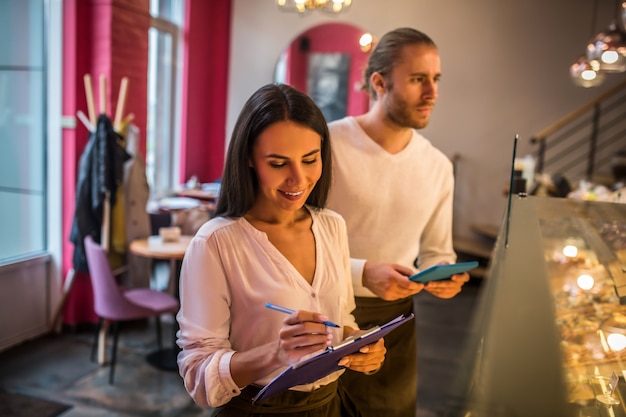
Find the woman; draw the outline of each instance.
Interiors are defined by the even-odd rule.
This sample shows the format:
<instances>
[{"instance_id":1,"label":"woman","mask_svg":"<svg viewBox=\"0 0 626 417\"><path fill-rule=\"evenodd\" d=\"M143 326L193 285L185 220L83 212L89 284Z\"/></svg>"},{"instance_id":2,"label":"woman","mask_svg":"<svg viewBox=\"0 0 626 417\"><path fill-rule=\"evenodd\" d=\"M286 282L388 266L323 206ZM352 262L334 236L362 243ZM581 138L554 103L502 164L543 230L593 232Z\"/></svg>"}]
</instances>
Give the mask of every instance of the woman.
<instances>
[{"instance_id":1,"label":"woman","mask_svg":"<svg viewBox=\"0 0 626 417\"><path fill-rule=\"evenodd\" d=\"M244 106L236 124L230 143L215 217L202 226L190 244L181 271L178 345L183 349L178 358L179 369L187 390L199 405L212 408L212 416L294 415L303 416L326 416L359 415L338 385L339 370L311 384L298 386L253 405L251 400L261 388L288 366L358 331L352 312L355 306L350 278L348 245L345 224L340 216L324 208L331 180L329 133L323 114L308 96L286 85L266 85L253 94ZM357 353L342 358L339 364L356 371L368 373L378 370L384 358L385 349L382 339ZM287 315L265 308L267 301L296 311ZM342 325L338 329L322 324L329 320Z\"/></svg>"}]
</instances>

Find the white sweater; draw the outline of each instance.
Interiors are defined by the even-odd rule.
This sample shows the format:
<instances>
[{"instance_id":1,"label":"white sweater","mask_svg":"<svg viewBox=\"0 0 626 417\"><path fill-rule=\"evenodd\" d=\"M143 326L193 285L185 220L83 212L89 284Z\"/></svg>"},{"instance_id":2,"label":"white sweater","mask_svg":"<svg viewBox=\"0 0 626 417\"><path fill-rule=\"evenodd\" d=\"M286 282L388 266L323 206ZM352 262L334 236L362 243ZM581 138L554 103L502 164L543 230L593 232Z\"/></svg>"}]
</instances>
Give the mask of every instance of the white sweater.
<instances>
[{"instance_id":1,"label":"white sweater","mask_svg":"<svg viewBox=\"0 0 626 417\"><path fill-rule=\"evenodd\" d=\"M415 131L408 145L398 154L390 154L371 139L351 116L329 124L333 156L333 181L327 206L343 216L347 225L351 260L352 276L355 296L374 297L376 296L362 285L362 274L365 261L397 263L415 269L414 260L419 257L419 270L446 261L451 263L456 260L452 242L452 223L454 182L452 162L426 139Z\"/></svg>"}]
</instances>

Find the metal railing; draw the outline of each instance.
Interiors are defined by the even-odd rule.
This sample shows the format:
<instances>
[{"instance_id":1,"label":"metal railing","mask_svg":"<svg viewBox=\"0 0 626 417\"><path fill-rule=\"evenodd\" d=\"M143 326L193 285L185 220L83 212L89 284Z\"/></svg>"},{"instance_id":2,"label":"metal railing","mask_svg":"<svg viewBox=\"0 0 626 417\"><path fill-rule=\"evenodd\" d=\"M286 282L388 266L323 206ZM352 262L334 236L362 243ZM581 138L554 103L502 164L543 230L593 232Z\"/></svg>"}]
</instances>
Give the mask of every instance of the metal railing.
<instances>
[{"instance_id":1,"label":"metal railing","mask_svg":"<svg viewBox=\"0 0 626 417\"><path fill-rule=\"evenodd\" d=\"M536 174L547 173L553 175L561 175L573 183L583 180L593 181L598 177L610 177L610 160L617 152L626 151L626 80L625 80L585 105L562 118L531 138L531 142L539 147L534 154L536 158Z\"/></svg>"}]
</instances>

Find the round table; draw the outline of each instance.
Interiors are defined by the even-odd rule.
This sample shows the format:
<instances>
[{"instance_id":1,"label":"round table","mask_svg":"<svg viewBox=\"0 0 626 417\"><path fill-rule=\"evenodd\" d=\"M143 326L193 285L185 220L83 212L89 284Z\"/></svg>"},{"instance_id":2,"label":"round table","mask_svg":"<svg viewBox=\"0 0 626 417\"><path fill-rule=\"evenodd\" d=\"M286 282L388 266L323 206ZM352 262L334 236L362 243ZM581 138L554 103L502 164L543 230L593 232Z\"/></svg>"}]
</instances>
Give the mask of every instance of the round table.
<instances>
[{"instance_id":1,"label":"round table","mask_svg":"<svg viewBox=\"0 0 626 417\"><path fill-rule=\"evenodd\" d=\"M193 236L183 235L176 241L164 241L160 236L156 235L145 238L141 238L132 241L129 248L132 253L143 257L170 261L170 275L168 285L168 291L178 298L178 292L179 270L178 265L184 257L187 248ZM174 347L161 349L155 351L149 354L146 359L150 364L159 369L173 371L177 370L176 358L179 350L174 342ZM174 336L176 333L176 327L177 323L175 322Z\"/></svg>"},{"instance_id":2,"label":"round table","mask_svg":"<svg viewBox=\"0 0 626 417\"><path fill-rule=\"evenodd\" d=\"M142 238L133 240L130 245L130 251L138 255L156 259L169 259L182 260L186 250L193 236L183 235L176 241L163 241L161 237L157 235L146 238Z\"/></svg>"},{"instance_id":3,"label":"round table","mask_svg":"<svg viewBox=\"0 0 626 417\"><path fill-rule=\"evenodd\" d=\"M186 250L193 236L183 235L176 241L163 241L160 236L157 235L138 239L132 241L129 248L132 253L136 255L153 259L170 260L170 278L168 284L168 291L177 297L177 284L178 279L177 262L183 259Z\"/></svg>"}]
</instances>

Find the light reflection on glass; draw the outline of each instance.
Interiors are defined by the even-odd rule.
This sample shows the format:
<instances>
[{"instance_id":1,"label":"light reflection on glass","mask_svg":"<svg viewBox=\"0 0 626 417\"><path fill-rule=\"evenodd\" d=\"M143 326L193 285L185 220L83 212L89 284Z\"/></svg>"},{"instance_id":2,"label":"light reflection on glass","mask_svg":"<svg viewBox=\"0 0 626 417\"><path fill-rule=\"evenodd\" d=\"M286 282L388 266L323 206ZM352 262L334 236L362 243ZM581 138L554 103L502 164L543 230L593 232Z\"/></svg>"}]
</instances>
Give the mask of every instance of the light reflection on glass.
<instances>
[{"instance_id":1,"label":"light reflection on glass","mask_svg":"<svg viewBox=\"0 0 626 417\"><path fill-rule=\"evenodd\" d=\"M626 336L622 334L618 333L610 333L607 337L607 342L609 346L612 351L620 351L626 348Z\"/></svg>"},{"instance_id":2,"label":"light reflection on glass","mask_svg":"<svg viewBox=\"0 0 626 417\"><path fill-rule=\"evenodd\" d=\"M578 287L584 290L589 290L593 287L595 282L592 276L585 274L581 274L577 279L577 283Z\"/></svg>"}]
</instances>

